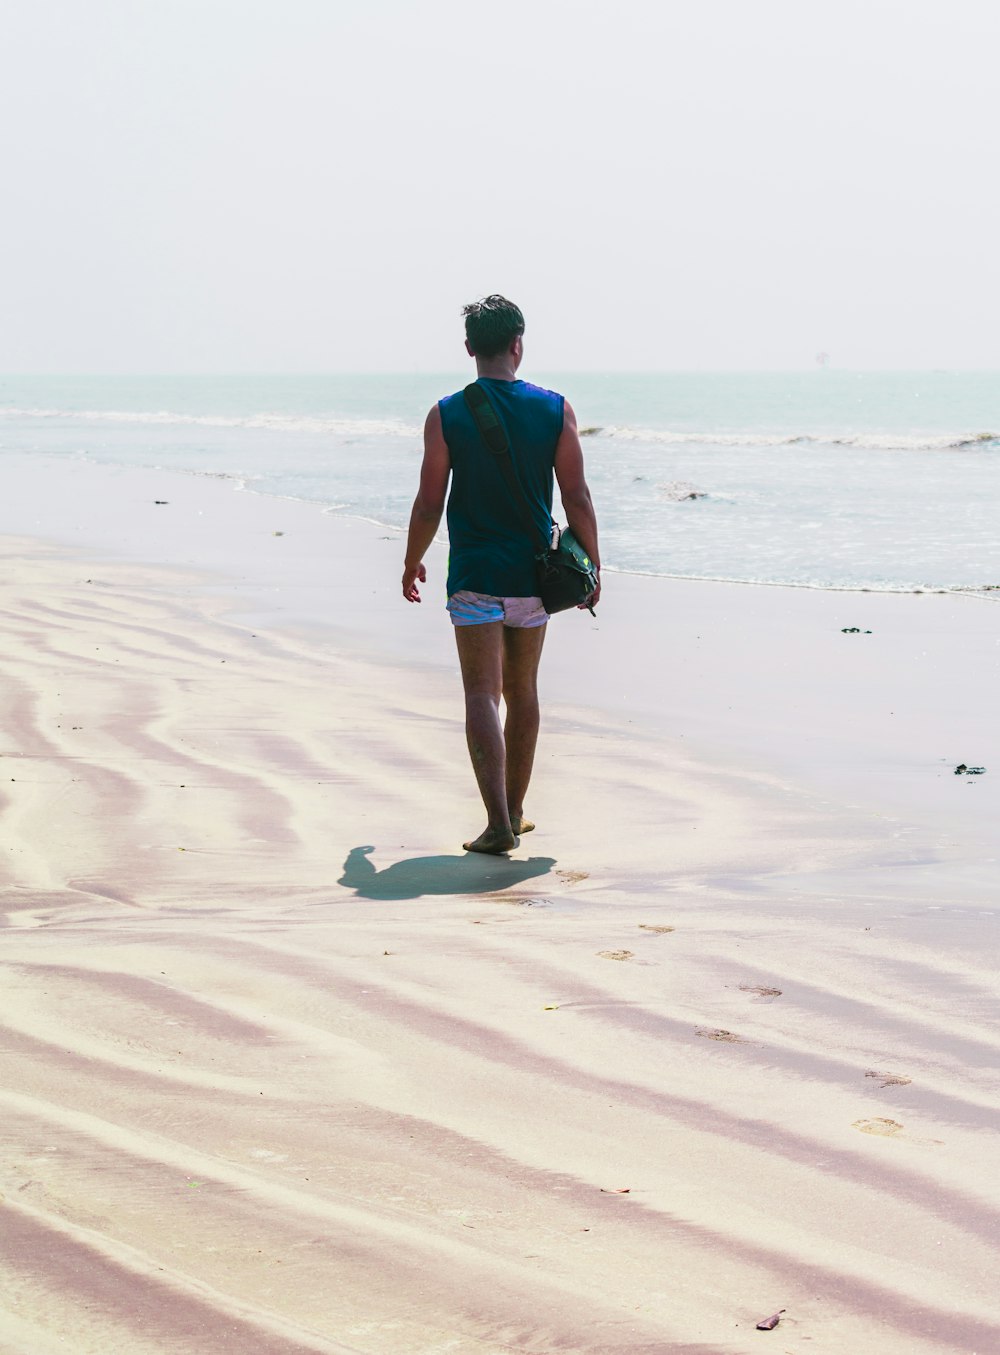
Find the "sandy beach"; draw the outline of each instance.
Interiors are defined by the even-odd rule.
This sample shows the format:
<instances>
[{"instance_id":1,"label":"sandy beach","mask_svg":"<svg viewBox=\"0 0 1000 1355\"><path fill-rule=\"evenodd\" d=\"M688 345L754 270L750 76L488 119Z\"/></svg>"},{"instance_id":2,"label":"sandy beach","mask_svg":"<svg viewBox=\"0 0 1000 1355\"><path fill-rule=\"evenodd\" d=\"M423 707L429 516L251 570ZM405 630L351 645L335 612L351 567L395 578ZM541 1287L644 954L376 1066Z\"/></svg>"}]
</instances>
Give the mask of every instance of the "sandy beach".
<instances>
[{"instance_id":1,"label":"sandy beach","mask_svg":"<svg viewBox=\"0 0 1000 1355\"><path fill-rule=\"evenodd\" d=\"M0 1355L320 1355L492 1355L504 1352L910 1355L1000 1351L996 1274L1000 1225L1000 983L997 979L1000 609L986 597L819 592L609 575L599 614L555 618L543 662L544 726L529 813L539 826L507 860L466 856L459 844L484 826L464 746L457 665L443 600L444 548L420 608L399 597L400 534L203 478L9 458L0 495L3 733L0 739L2 1167L0 1186Z\"/></svg>"}]
</instances>

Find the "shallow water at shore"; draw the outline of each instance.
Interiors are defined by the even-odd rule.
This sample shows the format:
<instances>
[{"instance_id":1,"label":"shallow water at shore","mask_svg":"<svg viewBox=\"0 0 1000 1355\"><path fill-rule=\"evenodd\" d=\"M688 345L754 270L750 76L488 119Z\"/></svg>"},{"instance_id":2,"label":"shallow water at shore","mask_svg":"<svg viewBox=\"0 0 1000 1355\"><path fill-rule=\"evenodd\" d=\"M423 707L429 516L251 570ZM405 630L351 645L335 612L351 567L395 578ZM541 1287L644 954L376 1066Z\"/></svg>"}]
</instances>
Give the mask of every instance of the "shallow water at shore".
<instances>
[{"instance_id":1,"label":"shallow water at shore","mask_svg":"<svg viewBox=\"0 0 1000 1355\"><path fill-rule=\"evenodd\" d=\"M832 588L891 590L990 588L1000 585L1000 376L988 373L814 373L537 376L567 391L578 412L608 568L659 575ZM11 377L0 379L0 454L22 452L231 477L260 494L296 498L395 527L405 525L418 476L421 416L436 396L463 383L461 375L370 377Z\"/></svg>"}]
</instances>

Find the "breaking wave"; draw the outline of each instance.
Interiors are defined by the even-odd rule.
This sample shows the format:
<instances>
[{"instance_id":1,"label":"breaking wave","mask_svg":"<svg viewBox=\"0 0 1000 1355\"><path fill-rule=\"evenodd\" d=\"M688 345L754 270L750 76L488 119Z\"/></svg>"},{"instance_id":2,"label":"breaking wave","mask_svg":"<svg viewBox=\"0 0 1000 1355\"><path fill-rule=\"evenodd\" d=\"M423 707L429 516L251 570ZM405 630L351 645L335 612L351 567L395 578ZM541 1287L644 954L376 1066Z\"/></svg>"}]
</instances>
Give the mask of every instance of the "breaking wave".
<instances>
[{"instance_id":1,"label":"breaking wave","mask_svg":"<svg viewBox=\"0 0 1000 1355\"><path fill-rule=\"evenodd\" d=\"M1000 433L987 431L959 434L857 432L786 433L682 431L623 425L592 425L581 428L581 436L660 445L706 445L736 448L814 446L858 448L885 451L942 451L978 448L985 450L1000 449ZM0 418L90 422L116 424L246 429L342 437L382 437L416 439L421 435L421 426L397 419L354 418L331 415L284 414L268 412L241 415L187 414L165 411L87 410L0 407Z\"/></svg>"},{"instance_id":2,"label":"breaking wave","mask_svg":"<svg viewBox=\"0 0 1000 1355\"><path fill-rule=\"evenodd\" d=\"M6 408L0 409L0 417L166 426L197 426L215 428L243 428L285 432L299 432L340 436L372 436L415 437L421 435L419 426L392 419L372 419L323 416L289 415L264 412L245 416L180 414L164 411L81 410Z\"/></svg>"},{"instance_id":3,"label":"breaking wave","mask_svg":"<svg viewBox=\"0 0 1000 1355\"><path fill-rule=\"evenodd\" d=\"M876 450L955 450L996 445L1000 449L1000 434L991 432L967 434L906 434L865 432L846 434L821 433L803 434L779 434L720 432L683 432L624 426L588 427L581 432L586 435L669 445L708 445L734 447L771 447L804 445L853 447Z\"/></svg>"}]
</instances>

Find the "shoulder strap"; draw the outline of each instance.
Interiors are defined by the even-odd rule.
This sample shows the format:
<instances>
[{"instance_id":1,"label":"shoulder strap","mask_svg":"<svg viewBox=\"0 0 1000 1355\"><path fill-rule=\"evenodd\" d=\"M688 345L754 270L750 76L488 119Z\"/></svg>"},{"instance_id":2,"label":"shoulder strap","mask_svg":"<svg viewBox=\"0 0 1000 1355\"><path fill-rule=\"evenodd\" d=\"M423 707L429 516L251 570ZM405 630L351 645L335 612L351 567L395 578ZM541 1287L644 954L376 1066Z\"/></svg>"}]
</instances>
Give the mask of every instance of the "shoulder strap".
<instances>
[{"instance_id":1,"label":"shoulder strap","mask_svg":"<svg viewBox=\"0 0 1000 1355\"><path fill-rule=\"evenodd\" d=\"M482 386L477 383L471 383L463 390L464 398L488 450L496 457L498 466L512 494L524 528L531 538L539 539L538 529L531 516L528 501L517 478L510 453L509 439L502 423L488 395Z\"/></svg>"}]
</instances>

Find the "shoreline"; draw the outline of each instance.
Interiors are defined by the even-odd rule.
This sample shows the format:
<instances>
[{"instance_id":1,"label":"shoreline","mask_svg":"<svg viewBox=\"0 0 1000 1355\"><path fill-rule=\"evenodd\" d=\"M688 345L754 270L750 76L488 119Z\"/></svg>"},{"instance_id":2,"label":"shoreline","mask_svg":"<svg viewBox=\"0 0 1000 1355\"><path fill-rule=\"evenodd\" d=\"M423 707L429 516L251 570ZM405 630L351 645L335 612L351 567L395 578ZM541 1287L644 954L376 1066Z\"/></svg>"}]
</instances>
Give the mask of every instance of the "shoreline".
<instances>
[{"instance_id":1,"label":"shoreline","mask_svg":"<svg viewBox=\"0 0 1000 1355\"><path fill-rule=\"evenodd\" d=\"M814 494L798 506L786 496L787 482L798 474L767 471L768 459L750 458L757 469L741 490L741 460L716 462L685 458L675 471L683 480L660 485L663 456L648 462L649 449L639 452L634 474L617 477L618 454L604 446L592 464L596 492L604 498L621 552L606 549L606 567L624 573L787 588L819 588L840 591L993 593L998 561L987 507L995 491L989 458L974 458L968 468L972 519L951 491L956 467L932 459L917 476L909 497L904 492L912 478L891 461L880 469L837 458L820 475L832 479L822 501ZM69 457L91 458L94 437L104 449L94 466L220 477L259 495L346 513L394 531L406 526L409 513L408 481L417 481L418 432L381 444L366 420L358 419L353 431L332 419L333 447L304 415L304 427L290 435L267 422L283 416L205 417L206 436L161 437L160 421L187 418L149 411L147 429L129 427L127 412L108 412L107 437L88 431L31 430L14 423L4 441L38 448L34 453L8 453L9 457ZM832 536L821 551L811 548L806 526L822 530L822 521L804 523L798 508L819 520L831 515ZM342 468L357 461L371 463L370 491L361 490ZM679 487L710 501L700 506L665 504ZM240 452L224 432L229 422L245 431ZM855 493L844 497L836 486L859 475ZM913 562L911 540L923 538L926 554ZM939 504L938 519L925 518L921 504ZM145 467L133 465L137 438ZM216 448L206 473L206 440ZM760 520L752 503L772 505ZM954 523L965 522L960 546ZM807 485L811 475L808 460L801 467ZM890 503L897 504L889 520L882 520ZM167 470L178 458L185 470ZM647 482L634 495L628 486Z\"/></svg>"},{"instance_id":2,"label":"shoreline","mask_svg":"<svg viewBox=\"0 0 1000 1355\"><path fill-rule=\"evenodd\" d=\"M1000 1343L991 1243L1000 1224L995 1138L997 1078L996 736L984 726L997 684L993 614L938 595L831 596L616 576L598 616L555 618L542 666L543 726L530 812L540 826L507 861L464 856L458 846L481 814L464 748L456 661L444 605L407 606L397 594L401 541L371 526L184 476L101 470L60 480L8 477L0 514L6 730L0 756L2 1028L6 1161L0 1186L11 1240L0 1259L9 1294L0 1348L164 1355L171 1351L489 1355L502 1351L740 1355L757 1349L756 1322L781 1308L781 1344L842 1355L938 1355ZM952 758L988 767L976 780L954 777Z\"/></svg>"},{"instance_id":3,"label":"shoreline","mask_svg":"<svg viewBox=\"0 0 1000 1355\"><path fill-rule=\"evenodd\" d=\"M46 479L57 470L93 473L97 477L123 475L155 481L209 481L228 487L231 492L244 493L267 503L292 505L292 512L302 510L341 522L360 524L405 538L406 526L370 516L345 504L332 504L255 487L250 475L231 472L164 468L98 460L86 455L71 459L50 453L5 452L0 468L11 470L16 478L36 474ZM1000 602L1000 584L927 586L885 586L807 582L661 572L607 564L605 572L625 578L647 578L676 583L717 584L735 587L886 596L960 596L988 602ZM54 539L70 545L65 521L54 526ZM435 547L447 545L443 533L434 542Z\"/></svg>"},{"instance_id":4,"label":"shoreline","mask_svg":"<svg viewBox=\"0 0 1000 1355\"><path fill-rule=\"evenodd\" d=\"M981 719L1000 680L1000 649L989 611L970 607L966 592L860 592L682 579L611 571L598 619L570 614L553 619L539 678L544 706L584 709L625 728L633 725L738 775L765 776L856 819L882 822L903 838L919 832L924 845L910 853L919 876L963 869L977 898L991 900L988 865L997 862L992 829L1000 814L999 780L986 774L962 800L954 794L957 765L1000 767L1000 738ZM421 605L405 605L397 594L405 532L292 499L236 490L231 479L78 463L70 476L52 478L57 466L26 457L6 464L16 472L0 509L0 535L30 522L40 537L73 550L96 549L105 559L193 571L192 595L206 570L230 620L343 643L374 666L417 667L449 682L458 705L457 663L443 596L435 604L435 582L443 586L447 547L436 541L428 554L429 580Z\"/></svg>"}]
</instances>

